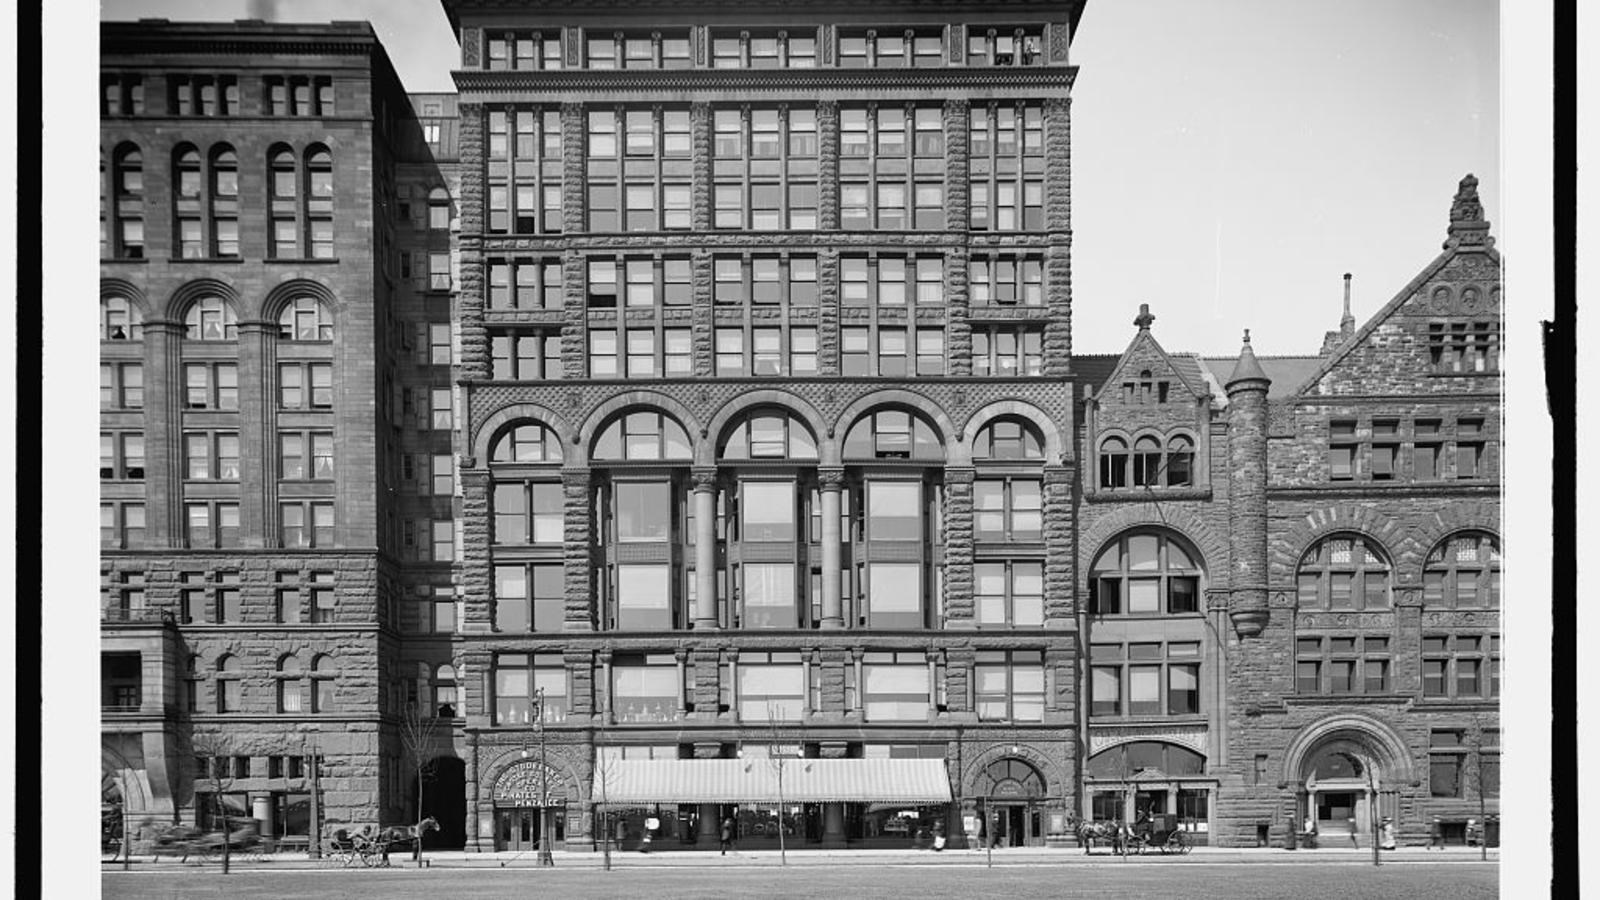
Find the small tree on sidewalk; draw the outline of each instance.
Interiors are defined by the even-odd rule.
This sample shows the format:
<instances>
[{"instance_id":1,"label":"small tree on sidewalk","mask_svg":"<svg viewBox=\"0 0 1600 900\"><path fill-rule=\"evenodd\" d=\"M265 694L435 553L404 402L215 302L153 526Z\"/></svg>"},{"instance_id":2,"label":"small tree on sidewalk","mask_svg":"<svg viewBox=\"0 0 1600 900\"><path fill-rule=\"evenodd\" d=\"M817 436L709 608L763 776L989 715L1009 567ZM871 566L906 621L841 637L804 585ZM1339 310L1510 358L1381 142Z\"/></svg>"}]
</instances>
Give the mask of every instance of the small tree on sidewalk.
<instances>
[{"instance_id":1,"label":"small tree on sidewalk","mask_svg":"<svg viewBox=\"0 0 1600 900\"><path fill-rule=\"evenodd\" d=\"M415 775L416 799L413 858L417 867L422 867L422 823L426 816L423 802L425 782L433 780L436 772L434 760L434 743L439 721L423 702L413 701L407 703L399 725L404 765Z\"/></svg>"},{"instance_id":2,"label":"small tree on sidewalk","mask_svg":"<svg viewBox=\"0 0 1600 900\"><path fill-rule=\"evenodd\" d=\"M767 728L768 736L767 763L776 774L778 795L777 824L780 852L780 865L786 866L786 816L784 776L791 759L791 752L799 740L798 735L791 733L782 726L785 721L777 705L769 701L767 705Z\"/></svg>"},{"instance_id":3,"label":"small tree on sidewalk","mask_svg":"<svg viewBox=\"0 0 1600 900\"><path fill-rule=\"evenodd\" d=\"M1491 791L1498 796L1499 782L1498 753L1486 753L1490 748L1498 749L1498 730L1487 725L1485 717L1475 713L1472 718L1473 726L1465 737L1469 757L1472 763L1466 772L1466 785L1477 798L1479 810L1479 836L1480 858L1487 860L1487 796ZM1486 768L1486 754L1493 757L1492 767Z\"/></svg>"},{"instance_id":4,"label":"small tree on sidewalk","mask_svg":"<svg viewBox=\"0 0 1600 900\"><path fill-rule=\"evenodd\" d=\"M222 835L221 853L224 874L229 874L231 865L231 831L226 804L223 795L233 784L233 742L225 735L210 733L192 735L191 746L198 765L203 765L204 769L195 773L195 785L209 788L216 815L221 825ZM200 807L197 801L197 812Z\"/></svg>"},{"instance_id":5,"label":"small tree on sidewalk","mask_svg":"<svg viewBox=\"0 0 1600 900\"><path fill-rule=\"evenodd\" d=\"M613 836L611 832L609 798L609 783L616 774L616 757L607 752L613 748L607 746L603 732L594 745L594 771L595 781L600 787L600 825L603 867L605 871L610 871L612 864L611 845Z\"/></svg>"}]
</instances>

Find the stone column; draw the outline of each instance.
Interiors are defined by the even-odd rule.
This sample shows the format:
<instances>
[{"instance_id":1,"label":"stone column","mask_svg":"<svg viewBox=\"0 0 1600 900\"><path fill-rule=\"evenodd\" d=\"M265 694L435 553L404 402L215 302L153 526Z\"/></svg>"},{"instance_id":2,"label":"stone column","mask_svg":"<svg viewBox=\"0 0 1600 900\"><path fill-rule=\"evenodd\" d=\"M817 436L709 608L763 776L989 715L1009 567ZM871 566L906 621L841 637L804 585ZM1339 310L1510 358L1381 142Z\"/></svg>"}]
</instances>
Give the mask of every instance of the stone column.
<instances>
[{"instance_id":1,"label":"stone column","mask_svg":"<svg viewBox=\"0 0 1600 900\"><path fill-rule=\"evenodd\" d=\"M945 471L945 505L944 604L945 628L951 630L970 630L976 627L973 574L975 537L973 507L975 470L969 467L947 467Z\"/></svg>"},{"instance_id":2,"label":"stone column","mask_svg":"<svg viewBox=\"0 0 1600 900\"><path fill-rule=\"evenodd\" d=\"M1050 629L1066 629L1074 626L1076 612L1075 598L1076 568L1074 557L1074 510L1073 493L1077 477L1077 467L1069 463L1065 465L1047 465L1043 472L1043 535L1046 548L1045 581L1045 628Z\"/></svg>"},{"instance_id":3,"label":"stone column","mask_svg":"<svg viewBox=\"0 0 1600 900\"><path fill-rule=\"evenodd\" d=\"M698 630L717 630L720 626L717 613L717 573L716 510L717 473L714 468L706 469L702 468L692 471L695 512L695 553L696 601L693 616L693 629Z\"/></svg>"},{"instance_id":4,"label":"stone column","mask_svg":"<svg viewBox=\"0 0 1600 900\"><path fill-rule=\"evenodd\" d=\"M144 327L144 358L143 362L146 471L145 482L145 546L151 548L182 546L182 499L186 465L182 429L185 388L181 357L185 328L181 321L147 321ZM241 546L260 548L269 534L268 525L248 518L253 507L259 516L260 505L241 499ZM241 395L250 383L240 380Z\"/></svg>"},{"instance_id":5,"label":"stone column","mask_svg":"<svg viewBox=\"0 0 1600 900\"><path fill-rule=\"evenodd\" d=\"M595 512L591 507L591 474L586 470L562 470L564 500L564 571L565 611L563 631L584 632L595 630L595 623L603 617L603 610L597 609L595 586L597 578L603 578L605 573L595 573L595 555L592 545L592 517Z\"/></svg>"},{"instance_id":6,"label":"stone column","mask_svg":"<svg viewBox=\"0 0 1600 900\"><path fill-rule=\"evenodd\" d=\"M828 468L818 472L822 511L821 558L822 583L821 587L822 617L820 625L823 630L843 629L841 572L842 562L841 494L844 484L844 473L842 469Z\"/></svg>"},{"instance_id":7,"label":"stone column","mask_svg":"<svg viewBox=\"0 0 1600 900\"><path fill-rule=\"evenodd\" d=\"M595 686L595 695L603 697L599 708L596 712L602 724L609 725L616 723L616 714L614 700L612 663L613 659L611 650L600 650L598 655L602 673L602 685Z\"/></svg>"},{"instance_id":8,"label":"stone column","mask_svg":"<svg viewBox=\"0 0 1600 900\"><path fill-rule=\"evenodd\" d=\"M462 457L458 475L462 497L462 532L459 575L462 594L462 629L464 633L490 633L493 629L493 583L490 546L490 476L486 470L474 468L475 460L469 457Z\"/></svg>"},{"instance_id":9,"label":"stone column","mask_svg":"<svg viewBox=\"0 0 1600 900\"><path fill-rule=\"evenodd\" d=\"M277 322L241 321L238 327L238 371L239 445L241 457L239 493L240 511L239 531L241 548L275 547L277 517L273 502L276 495L276 398L267 394L277 383L275 349L278 332ZM336 513L339 546L360 546L363 542L351 539L350 528L372 529L377 522L353 522L357 517L345 508ZM354 436L339 427L343 419L335 418L336 460L345 460L359 455L352 449ZM181 539L186 522L181 517L174 522L174 534ZM347 478L337 480L341 500L345 500ZM181 379L176 386L181 393L185 386ZM254 456L256 466L245 463ZM220 523L212 522L215 531Z\"/></svg>"}]
</instances>

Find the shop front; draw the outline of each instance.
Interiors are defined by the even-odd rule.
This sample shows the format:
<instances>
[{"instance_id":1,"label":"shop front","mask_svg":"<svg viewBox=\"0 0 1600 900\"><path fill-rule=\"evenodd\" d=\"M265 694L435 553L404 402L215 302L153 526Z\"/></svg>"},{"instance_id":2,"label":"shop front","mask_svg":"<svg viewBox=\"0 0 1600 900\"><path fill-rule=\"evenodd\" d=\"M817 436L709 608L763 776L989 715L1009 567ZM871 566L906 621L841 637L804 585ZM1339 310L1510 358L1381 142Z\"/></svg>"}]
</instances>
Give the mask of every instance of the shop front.
<instances>
[{"instance_id":1,"label":"shop front","mask_svg":"<svg viewBox=\"0 0 1600 900\"><path fill-rule=\"evenodd\" d=\"M512 765L504 771L495 783L492 794L494 850L535 851L547 829L554 849L563 849L566 841L568 800L565 782L557 772L535 760L526 760Z\"/></svg>"},{"instance_id":2,"label":"shop front","mask_svg":"<svg viewBox=\"0 0 1600 900\"><path fill-rule=\"evenodd\" d=\"M1093 821L1124 823L1130 825L1162 815L1173 816L1179 828L1187 833L1192 844L1210 844L1212 801L1217 788L1217 779L1206 775L1204 756L1191 747L1161 740L1137 740L1114 745L1089 757L1085 772L1088 817Z\"/></svg>"},{"instance_id":3,"label":"shop front","mask_svg":"<svg viewBox=\"0 0 1600 900\"><path fill-rule=\"evenodd\" d=\"M769 759L616 759L598 771L592 797L603 798L596 820L610 822L611 833L625 850L640 849L647 830L652 850L718 848L725 824L737 849L862 846L909 847L931 845L934 835L949 828L953 811L948 775L942 759L815 759L793 758L779 764Z\"/></svg>"}]
</instances>

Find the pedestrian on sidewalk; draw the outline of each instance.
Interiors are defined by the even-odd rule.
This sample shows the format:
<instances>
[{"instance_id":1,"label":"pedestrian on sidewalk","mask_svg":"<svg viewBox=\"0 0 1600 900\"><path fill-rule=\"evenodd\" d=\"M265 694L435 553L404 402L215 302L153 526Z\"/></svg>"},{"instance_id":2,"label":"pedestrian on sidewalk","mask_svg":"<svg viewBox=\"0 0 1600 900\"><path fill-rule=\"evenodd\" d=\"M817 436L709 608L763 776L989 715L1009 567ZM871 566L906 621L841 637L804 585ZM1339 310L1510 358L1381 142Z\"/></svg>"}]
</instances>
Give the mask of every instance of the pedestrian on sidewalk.
<instances>
[{"instance_id":1,"label":"pedestrian on sidewalk","mask_svg":"<svg viewBox=\"0 0 1600 900\"><path fill-rule=\"evenodd\" d=\"M1440 817L1436 815L1432 817L1430 828L1430 841L1429 850L1437 848L1442 851L1444 847L1442 824Z\"/></svg>"},{"instance_id":2,"label":"pedestrian on sidewalk","mask_svg":"<svg viewBox=\"0 0 1600 900\"><path fill-rule=\"evenodd\" d=\"M943 850L946 844L944 824L942 820L936 820L933 825L933 830L932 849L937 852Z\"/></svg>"},{"instance_id":3,"label":"pedestrian on sidewalk","mask_svg":"<svg viewBox=\"0 0 1600 900\"><path fill-rule=\"evenodd\" d=\"M1381 832L1381 840L1380 847L1384 850L1392 850L1396 849L1396 841L1393 822L1389 816L1382 819Z\"/></svg>"},{"instance_id":4,"label":"pedestrian on sidewalk","mask_svg":"<svg viewBox=\"0 0 1600 900\"><path fill-rule=\"evenodd\" d=\"M642 853L648 854L654 831L658 829L660 824L658 818L652 815L646 819L640 847Z\"/></svg>"},{"instance_id":5,"label":"pedestrian on sidewalk","mask_svg":"<svg viewBox=\"0 0 1600 900\"><path fill-rule=\"evenodd\" d=\"M1353 849L1358 849L1359 845L1356 819L1352 816L1347 819L1348 832L1351 844Z\"/></svg>"},{"instance_id":6,"label":"pedestrian on sidewalk","mask_svg":"<svg viewBox=\"0 0 1600 900\"><path fill-rule=\"evenodd\" d=\"M725 855L732 844L734 831L734 822L731 817L727 817L722 821L720 832L721 855Z\"/></svg>"}]
</instances>

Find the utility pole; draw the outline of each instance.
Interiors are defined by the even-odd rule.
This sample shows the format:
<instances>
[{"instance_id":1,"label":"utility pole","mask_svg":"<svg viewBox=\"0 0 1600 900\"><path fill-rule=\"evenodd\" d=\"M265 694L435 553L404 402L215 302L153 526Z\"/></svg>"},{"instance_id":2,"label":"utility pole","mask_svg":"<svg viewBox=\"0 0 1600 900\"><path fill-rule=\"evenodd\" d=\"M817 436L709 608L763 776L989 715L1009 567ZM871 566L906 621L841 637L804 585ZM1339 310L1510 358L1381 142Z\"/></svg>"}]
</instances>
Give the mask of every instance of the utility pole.
<instances>
[{"instance_id":1,"label":"utility pole","mask_svg":"<svg viewBox=\"0 0 1600 900\"><path fill-rule=\"evenodd\" d=\"M308 850L310 859L321 859L320 770L320 762L315 742L308 742L303 738L304 755L310 770L310 842Z\"/></svg>"},{"instance_id":2,"label":"utility pole","mask_svg":"<svg viewBox=\"0 0 1600 900\"><path fill-rule=\"evenodd\" d=\"M547 762L546 736L544 727L545 689L541 687L535 690L533 706L535 716L534 727L539 740L540 765L540 839L537 860L539 866L555 866L551 849L554 834L550 818L548 784L549 769Z\"/></svg>"}]
</instances>

